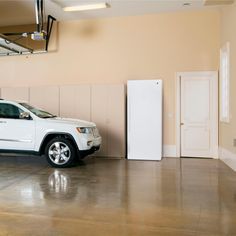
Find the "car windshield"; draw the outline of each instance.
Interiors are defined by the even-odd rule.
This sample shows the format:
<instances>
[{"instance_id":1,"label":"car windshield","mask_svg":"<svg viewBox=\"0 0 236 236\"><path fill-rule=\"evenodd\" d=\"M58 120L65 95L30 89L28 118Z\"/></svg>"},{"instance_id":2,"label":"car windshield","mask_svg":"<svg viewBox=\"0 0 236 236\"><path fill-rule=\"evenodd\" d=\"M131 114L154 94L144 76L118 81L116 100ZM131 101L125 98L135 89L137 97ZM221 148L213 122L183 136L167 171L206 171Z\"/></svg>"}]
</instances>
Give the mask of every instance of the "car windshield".
<instances>
[{"instance_id":1,"label":"car windshield","mask_svg":"<svg viewBox=\"0 0 236 236\"><path fill-rule=\"evenodd\" d=\"M57 116L51 114L50 113L36 108L26 103L18 103L21 105L37 116L41 118L52 118Z\"/></svg>"}]
</instances>

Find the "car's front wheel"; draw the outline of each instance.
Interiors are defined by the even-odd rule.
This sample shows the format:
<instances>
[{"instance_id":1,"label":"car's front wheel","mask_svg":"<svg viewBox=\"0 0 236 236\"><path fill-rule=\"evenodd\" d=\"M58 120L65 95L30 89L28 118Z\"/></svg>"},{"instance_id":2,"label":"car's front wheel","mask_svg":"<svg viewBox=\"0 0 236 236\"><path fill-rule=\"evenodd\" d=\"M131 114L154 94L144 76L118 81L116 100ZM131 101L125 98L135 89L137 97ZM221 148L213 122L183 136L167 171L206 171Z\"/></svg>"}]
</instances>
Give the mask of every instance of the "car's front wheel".
<instances>
[{"instance_id":1,"label":"car's front wheel","mask_svg":"<svg viewBox=\"0 0 236 236\"><path fill-rule=\"evenodd\" d=\"M72 166L71 165L73 164L76 157L76 152L75 148L71 142L70 141L70 140L63 138L57 137L48 142L45 149L45 154L47 158L47 160L51 166L59 168Z\"/></svg>"}]
</instances>

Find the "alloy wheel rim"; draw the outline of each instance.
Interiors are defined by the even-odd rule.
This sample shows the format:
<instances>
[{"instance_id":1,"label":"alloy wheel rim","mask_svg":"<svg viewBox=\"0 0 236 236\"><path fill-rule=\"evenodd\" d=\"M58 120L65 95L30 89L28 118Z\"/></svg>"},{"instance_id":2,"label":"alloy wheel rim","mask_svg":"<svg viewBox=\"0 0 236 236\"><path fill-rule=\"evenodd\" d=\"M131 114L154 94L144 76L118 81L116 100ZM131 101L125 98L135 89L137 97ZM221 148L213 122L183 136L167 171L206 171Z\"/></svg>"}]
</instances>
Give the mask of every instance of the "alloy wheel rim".
<instances>
[{"instance_id":1,"label":"alloy wheel rim","mask_svg":"<svg viewBox=\"0 0 236 236\"><path fill-rule=\"evenodd\" d=\"M70 149L67 144L66 144L62 142L55 142L49 147L48 154L48 155L50 159L54 164L58 165L62 165L68 162L71 156L71 152Z\"/></svg>"}]
</instances>

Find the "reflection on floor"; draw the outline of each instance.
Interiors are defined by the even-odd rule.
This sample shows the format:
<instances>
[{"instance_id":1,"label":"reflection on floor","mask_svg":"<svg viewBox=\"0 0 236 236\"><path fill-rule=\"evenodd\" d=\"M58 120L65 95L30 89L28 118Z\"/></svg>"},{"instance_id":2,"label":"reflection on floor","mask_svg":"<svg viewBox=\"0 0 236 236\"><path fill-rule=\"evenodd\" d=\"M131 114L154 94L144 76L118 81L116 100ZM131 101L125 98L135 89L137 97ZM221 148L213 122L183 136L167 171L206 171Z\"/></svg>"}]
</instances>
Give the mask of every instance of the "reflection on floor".
<instances>
[{"instance_id":1,"label":"reflection on floor","mask_svg":"<svg viewBox=\"0 0 236 236\"><path fill-rule=\"evenodd\" d=\"M54 169L49 167L43 158L37 157L10 157L0 156L0 235L53 235L57 236L64 235L93 235L112 236L133 235L137 236L146 235L171 235L175 236L196 235L216 236L221 235L236 235L236 174L219 160L189 159L177 159L167 158L160 162L149 162L120 160L92 159L86 159L86 166L78 166L67 169Z\"/></svg>"}]
</instances>

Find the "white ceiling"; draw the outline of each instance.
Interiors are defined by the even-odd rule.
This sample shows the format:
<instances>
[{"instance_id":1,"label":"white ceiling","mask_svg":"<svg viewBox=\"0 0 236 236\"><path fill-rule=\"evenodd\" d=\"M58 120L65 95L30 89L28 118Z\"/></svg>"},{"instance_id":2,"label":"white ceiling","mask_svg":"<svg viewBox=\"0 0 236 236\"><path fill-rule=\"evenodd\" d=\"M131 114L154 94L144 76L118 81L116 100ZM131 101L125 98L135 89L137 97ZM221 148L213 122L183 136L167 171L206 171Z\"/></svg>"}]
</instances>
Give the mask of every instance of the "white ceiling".
<instances>
[{"instance_id":1,"label":"white ceiling","mask_svg":"<svg viewBox=\"0 0 236 236\"><path fill-rule=\"evenodd\" d=\"M107 9L93 10L81 12L64 12L62 9L63 6L68 6L81 4L85 4L97 2L105 2L100 0L91 1L73 0L45 0L45 8L46 14L50 14L56 18L60 21L73 20L104 17L124 16L156 13L177 11L184 10L201 9L205 7L204 4L205 0L108 0L106 1L111 7ZM0 0L0 26L17 25L35 23L34 0ZM182 5L187 2L192 4L189 6L184 6ZM220 0L223 1L228 1L226 0Z\"/></svg>"}]
</instances>

